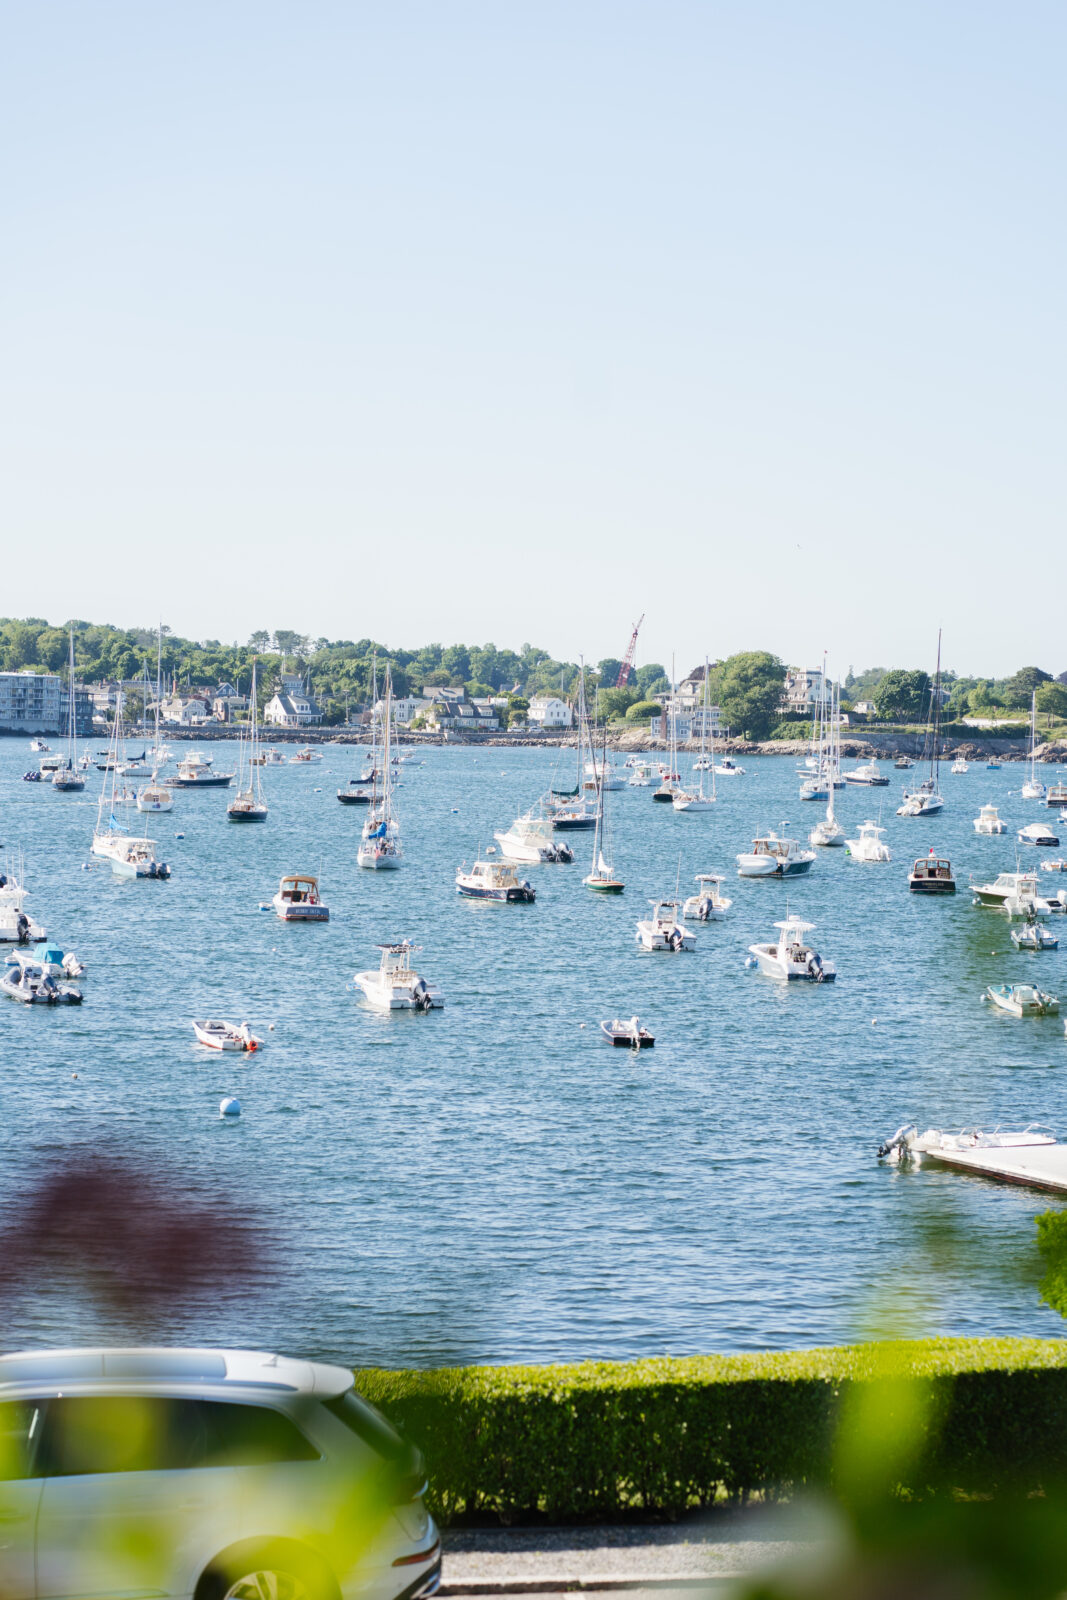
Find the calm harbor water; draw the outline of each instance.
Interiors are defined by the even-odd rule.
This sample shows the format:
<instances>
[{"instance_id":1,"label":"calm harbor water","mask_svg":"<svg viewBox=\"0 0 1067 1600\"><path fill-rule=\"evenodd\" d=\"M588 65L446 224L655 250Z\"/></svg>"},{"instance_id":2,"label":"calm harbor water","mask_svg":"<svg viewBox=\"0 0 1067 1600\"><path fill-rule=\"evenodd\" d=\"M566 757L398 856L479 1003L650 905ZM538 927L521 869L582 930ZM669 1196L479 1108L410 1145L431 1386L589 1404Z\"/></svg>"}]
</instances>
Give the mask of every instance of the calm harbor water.
<instances>
[{"instance_id":1,"label":"calm harbor water","mask_svg":"<svg viewBox=\"0 0 1067 1600\"><path fill-rule=\"evenodd\" d=\"M19 781L32 758L24 740L0 740L0 840L24 851L33 915L89 965L81 1010L44 1011L0 1000L0 1226L32 1178L72 1151L128 1151L196 1196L221 1190L274 1239L279 1263L269 1294L227 1287L161 1321L154 1335L183 1342L248 1343L360 1363L407 1365L783 1348L846 1340L890 1316L919 1332L1060 1334L1061 1318L1039 1304L1032 1275L1032 1215L1057 1201L948 1172L887 1170L874 1159L877 1142L911 1117L924 1125L1043 1121L1067 1136L1067 1043L1059 1020L1011 1021L978 1003L987 982L1035 977L1067 1001L1067 947L1038 957L1014 952L1001 916L972 908L966 882L1015 866L1015 828L1047 813L1019 796L1023 766L944 777L946 811L926 822L897 818L901 773L887 789L842 791L836 804L846 825L882 815L895 860L878 867L822 850L809 878L788 883L738 880L733 856L768 826L806 834L823 808L799 802L793 759L747 759L745 777L719 781L719 805L703 815L676 814L641 788L608 796L624 896L600 900L583 887L592 836L579 834L575 865L529 869L539 894L533 907L472 905L454 895L453 872L550 784L558 764L554 750L432 749L402 773L403 870L377 876L354 866L363 810L339 806L334 790L361 766L356 749L330 749L320 764L265 769L269 821L256 828L226 823L227 791L177 792L174 812L150 821L172 881L125 883L88 855L101 773L79 797ZM726 872L731 919L699 928L694 954L643 954L633 936L649 897L689 886L698 870ZM376 941L408 936L423 946L420 967L446 994L446 1009L428 1016L376 1016L345 987L355 969L377 964ZM5 1315L4 1347L116 1337L84 1290L43 1276ZM787 906L817 924L812 942L839 967L836 985L779 987L743 965L748 944L767 937ZM328 927L286 927L260 908L290 870L318 871L332 918ZM275 1029L249 1063L198 1049L189 1018L219 1015ZM906 892L909 863L931 845L951 858L964 893L928 902ZM656 1032L656 1049L634 1056L601 1042L599 1020L636 1011ZM975 836L971 820L990 799L1012 827L1000 839ZM218 1100L231 1092L243 1100L240 1122L220 1121ZM211 747L217 765L236 761L236 747Z\"/></svg>"}]
</instances>

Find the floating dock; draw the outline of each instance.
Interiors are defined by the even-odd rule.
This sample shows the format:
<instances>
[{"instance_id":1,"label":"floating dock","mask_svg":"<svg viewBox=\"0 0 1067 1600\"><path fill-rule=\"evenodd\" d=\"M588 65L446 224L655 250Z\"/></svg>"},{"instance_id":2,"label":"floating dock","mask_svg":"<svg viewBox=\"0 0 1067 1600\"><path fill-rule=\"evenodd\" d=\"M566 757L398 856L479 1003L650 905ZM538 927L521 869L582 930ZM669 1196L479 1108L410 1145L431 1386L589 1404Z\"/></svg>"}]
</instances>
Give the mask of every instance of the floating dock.
<instances>
[{"instance_id":1,"label":"floating dock","mask_svg":"<svg viewBox=\"0 0 1067 1600\"><path fill-rule=\"evenodd\" d=\"M1048 1190L1067 1193L1067 1143L1009 1148L989 1148L929 1150L913 1146L913 1154L921 1154L924 1160L933 1160L992 1179Z\"/></svg>"}]
</instances>

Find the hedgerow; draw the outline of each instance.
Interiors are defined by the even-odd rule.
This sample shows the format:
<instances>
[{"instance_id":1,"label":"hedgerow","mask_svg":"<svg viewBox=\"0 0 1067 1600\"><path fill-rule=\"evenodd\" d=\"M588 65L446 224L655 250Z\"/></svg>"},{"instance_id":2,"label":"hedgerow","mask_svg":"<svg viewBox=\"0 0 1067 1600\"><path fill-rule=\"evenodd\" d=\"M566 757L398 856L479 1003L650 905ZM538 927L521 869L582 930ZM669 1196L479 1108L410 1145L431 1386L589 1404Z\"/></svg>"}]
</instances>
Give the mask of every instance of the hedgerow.
<instances>
[{"instance_id":1,"label":"hedgerow","mask_svg":"<svg viewBox=\"0 0 1067 1600\"><path fill-rule=\"evenodd\" d=\"M835 1439L850 1402L876 1397L879 1426L892 1433L894 1412L916 1436L894 1489L917 1498L935 1492L1037 1492L1067 1477L1067 1343L1039 1340L961 1340L947 1339L738 1356L646 1359L627 1363L593 1362L570 1366L471 1367L428 1371L369 1369L355 1373L360 1392L384 1411L427 1455L433 1509L446 1522L461 1514L512 1521L672 1516L725 1497L738 1502L757 1494L770 1498L835 1482Z\"/></svg>"}]
</instances>

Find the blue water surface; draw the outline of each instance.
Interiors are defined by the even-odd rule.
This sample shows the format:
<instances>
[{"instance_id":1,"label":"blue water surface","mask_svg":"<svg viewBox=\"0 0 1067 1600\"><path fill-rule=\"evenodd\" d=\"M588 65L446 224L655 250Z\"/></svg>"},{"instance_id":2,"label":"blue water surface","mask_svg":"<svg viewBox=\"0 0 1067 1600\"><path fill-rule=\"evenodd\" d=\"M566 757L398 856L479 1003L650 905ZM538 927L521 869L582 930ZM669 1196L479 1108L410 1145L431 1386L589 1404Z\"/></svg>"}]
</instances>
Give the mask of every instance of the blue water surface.
<instances>
[{"instance_id":1,"label":"blue water surface","mask_svg":"<svg viewBox=\"0 0 1067 1600\"><path fill-rule=\"evenodd\" d=\"M356 749L329 748L322 763L265 769L268 822L251 828L226 823L227 791L177 792L175 810L150 824L174 877L167 883L121 881L88 854L101 775L78 797L20 781L32 758L23 740L0 741L0 840L24 851L33 915L89 965L81 1010L45 1011L0 1000L0 1225L48 1166L76 1152L128 1152L193 1202L220 1193L271 1240L277 1262L267 1293L229 1284L157 1317L152 1333L170 1341L263 1345L360 1364L532 1361L805 1346L849 1339L875 1326L961 1334L1059 1334L1063 1323L1037 1299L1032 1216L1057 1200L933 1168L907 1173L878 1164L874 1147L906 1119L945 1125L1045 1122L1067 1134L1067 1046L1061 1021L1005 1019L978 1001L986 983L1036 977L1067 1001L1067 947L1039 957L1014 951L1002 916L972 907L969 894L929 901L907 893L909 863L931 845L951 857L961 886L1016 864L1015 828L1047 813L1019 796L1022 766L942 777L948 804L937 819L897 819L901 773L888 789L846 789L836 802L846 826L881 816L895 859L880 867L822 850L809 878L789 883L737 879L734 856L759 832L783 824L804 836L823 808L801 802L792 758L748 759L708 814L679 815L640 788L608 796L622 897L598 898L583 886L592 837L577 834L578 863L529 869L538 890L534 906L482 906L457 898L452 875L552 782L571 778L573 755L543 749L431 748L405 769L398 795L406 862L397 874L361 873L354 861L363 812L334 798L362 761ZM136 1335L79 1284L57 1281L42 1263L41 1279L4 1312L5 1347ZM689 888L697 871L726 872L730 920L700 927L694 954L644 954L633 931L651 896ZM376 941L404 937L421 943L420 970L446 994L446 1009L427 1016L373 1014L346 986L357 967L377 965ZM812 942L839 967L836 985L782 987L744 967L747 945L767 938L787 906L817 924ZM259 908L291 870L318 872L332 919L326 927L285 926ZM192 1039L194 1015L274 1025L265 1049L249 1061L205 1052ZM656 1033L656 1049L633 1056L601 1041L599 1020L637 1012ZM991 799L1012 827L1001 839L975 836L972 818ZM220 1121L219 1099L236 1092L244 1107L239 1122ZM236 762L236 747L212 746L217 764Z\"/></svg>"}]
</instances>

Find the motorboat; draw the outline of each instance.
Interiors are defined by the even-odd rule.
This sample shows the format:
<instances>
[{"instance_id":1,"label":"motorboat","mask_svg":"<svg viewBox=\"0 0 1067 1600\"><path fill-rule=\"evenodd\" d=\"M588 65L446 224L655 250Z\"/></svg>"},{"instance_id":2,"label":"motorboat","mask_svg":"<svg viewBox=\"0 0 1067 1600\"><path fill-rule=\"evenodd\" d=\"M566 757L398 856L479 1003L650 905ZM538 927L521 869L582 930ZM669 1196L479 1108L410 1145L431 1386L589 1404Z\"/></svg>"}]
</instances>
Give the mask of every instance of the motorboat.
<instances>
[{"instance_id":1,"label":"motorboat","mask_svg":"<svg viewBox=\"0 0 1067 1600\"><path fill-rule=\"evenodd\" d=\"M52 773L63 768L69 763L62 753L53 753L43 757L39 763L39 769L42 774Z\"/></svg>"},{"instance_id":2,"label":"motorboat","mask_svg":"<svg viewBox=\"0 0 1067 1600\"><path fill-rule=\"evenodd\" d=\"M908 770L912 768L914 764L913 760L906 754L903 754L894 761L894 767L899 770Z\"/></svg>"},{"instance_id":3,"label":"motorboat","mask_svg":"<svg viewBox=\"0 0 1067 1600\"><path fill-rule=\"evenodd\" d=\"M30 748L33 753L45 753L49 752L51 747L44 741L38 738L33 738L30 742Z\"/></svg>"},{"instance_id":4,"label":"motorboat","mask_svg":"<svg viewBox=\"0 0 1067 1600\"><path fill-rule=\"evenodd\" d=\"M308 764L324 760L323 754L309 746L305 746L289 758L289 764Z\"/></svg>"},{"instance_id":5,"label":"motorboat","mask_svg":"<svg viewBox=\"0 0 1067 1600\"><path fill-rule=\"evenodd\" d=\"M803 850L797 840L781 837L773 832L754 839L752 851L737 855L738 875L744 877L788 877L797 876L808 872L816 858L814 850Z\"/></svg>"},{"instance_id":6,"label":"motorboat","mask_svg":"<svg viewBox=\"0 0 1067 1600\"><path fill-rule=\"evenodd\" d=\"M754 957L761 972L780 981L809 981L820 983L836 979L836 969L833 963L821 957L809 944L805 936L814 929L814 924L790 916L773 924L779 931L779 939L774 943L749 945L749 952Z\"/></svg>"},{"instance_id":7,"label":"motorboat","mask_svg":"<svg viewBox=\"0 0 1067 1600\"><path fill-rule=\"evenodd\" d=\"M745 769L740 765L734 762L731 757L724 755L714 766L715 776L737 776L744 775Z\"/></svg>"},{"instance_id":8,"label":"motorboat","mask_svg":"<svg viewBox=\"0 0 1067 1600\"><path fill-rule=\"evenodd\" d=\"M725 880L723 876L718 874L705 873L696 875L695 880L698 886L697 892L684 900L682 914L684 920L712 921L725 919L732 905L732 900L720 894L720 886Z\"/></svg>"},{"instance_id":9,"label":"motorboat","mask_svg":"<svg viewBox=\"0 0 1067 1600\"><path fill-rule=\"evenodd\" d=\"M1059 844L1059 837L1051 832L1047 826L1036 821L1018 830L1017 837L1021 843L1039 846L1055 846Z\"/></svg>"},{"instance_id":10,"label":"motorboat","mask_svg":"<svg viewBox=\"0 0 1067 1600\"><path fill-rule=\"evenodd\" d=\"M1067 871L1067 859L1060 858L1043 861L1039 864L1042 871L1051 872L1063 872Z\"/></svg>"},{"instance_id":11,"label":"motorboat","mask_svg":"<svg viewBox=\"0 0 1067 1600\"><path fill-rule=\"evenodd\" d=\"M637 1050L654 1046L655 1040L651 1032L641 1025L638 1017L634 1016L628 1020L616 1019L600 1022L600 1029L603 1036L615 1047L623 1047Z\"/></svg>"},{"instance_id":12,"label":"motorboat","mask_svg":"<svg viewBox=\"0 0 1067 1600\"><path fill-rule=\"evenodd\" d=\"M27 960L8 964L0 971L0 993L21 1003L51 1005L81 1005L83 997L81 991L73 985L59 982L42 968L40 963Z\"/></svg>"},{"instance_id":13,"label":"motorboat","mask_svg":"<svg viewBox=\"0 0 1067 1600\"><path fill-rule=\"evenodd\" d=\"M972 884L971 889L975 904L1007 909L1017 915L1025 915L1027 906L1032 906L1039 913L1047 908L1044 900L1039 894L1036 872L1001 872L993 881L981 884Z\"/></svg>"},{"instance_id":14,"label":"motorboat","mask_svg":"<svg viewBox=\"0 0 1067 1600\"><path fill-rule=\"evenodd\" d=\"M907 817L923 817L937 814L943 809L944 801L937 787L928 780L917 789L911 791L905 790L902 803L897 809L897 815Z\"/></svg>"},{"instance_id":15,"label":"motorboat","mask_svg":"<svg viewBox=\"0 0 1067 1600\"><path fill-rule=\"evenodd\" d=\"M137 792L136 807L138 811L148 813L161 813L170 812L173 808L173 796L170 789L159 783L157 773L153 772L152 781Z\"/></svg>"},{"instance_id":16,"label":"motorboat","mask_svg":"<svg viewBox=\"0 0 1067 1600\"><path fill-rule=\"evenodd\" d=\"M962 757L957 757L954 761L950 770L953 775L964 775L969 772L969 763Z\"/></svg>"},{"instance_id":17,"label":"motorboat","mask_svg":"<svg viewBox=\"0 0 1067 1600\"><path fill-rule=\"evenodd\" d=\"M143 758L139 757L118 763L116 769L121 778L151 776L151 769Z\"/></svg>"},{"instance_id":18,"label":"motorboat","mask_svg":"<svg viewBox=\"0 0 1067 1600\"><path fill-rule=\"evenodd\" d=\"M1002 766L1002 763L994 759L986 761L986 770L995 771L1001 770Z\"/></svg>"},{"instance_id":19,"label":"motorboat","mask_svg":"<svg viewBox=\"0 0 1067 1600\"><path fill-rule=\"evenodd\" d=\"M1036 688L1032 693L1030 726L1029 775L1021 788L1020 793L1023 799L1042 799L1046 797L1046 785L1036 776Z\"/></svg>"},{"instance_id":20,"label":"motorboat","mask_svg":"<svg viewBox=\"0 0 1067 1600\"><path fill-rule=\"evenodd\" d=\"M634 766L628 781L628 787L651 787L655 770L649 762L641 762Z\"/></svg>"},{"instance_id":21,"label":"motorboat","mask_svg":"<svg viewBox=\"0 0 1067 1600\"><path fill-rule=\"evenodd\" d=\"M1056 1015L1060 1011L1058 998L1030 984L1008 984L987 987L981 998L989 1001L999 1009L1016 1017L1021 1017Z\"/></svg>"},{"instance_id":22,"label":"motorboat","mask_svg":"<svg viewBox=\"0 0 1067 1600\"><path fill-rule=\"evenodd\" d=\"M445 1000L411 966L411 956L421 948L408 940L380 945L381 956L379 968L354 973L353 983L375 1009L386 1011L398 1010L425 1011L443 1008Z\"/></svg>"},{"instance_id":23,"label":"motorboat","mask_svg":"<svg viewBox=\"0 0 1067 1600\"><path fill-rule=\"evenodd\" d=\"M132 879L170 879L171 871L169 865L156 859L154 841L149 838L131 835L113 827L104 832L98 832L92 841L91 853L109 861L115 875Z\"/></svg>"},{"instance_id":24,"label":"motorboat","mask_svg":"<svg viewBox=\"0 0 1067 1600\"><path fill-rule=\"evenodd\" d=\"M842 774L846 784L864 786L888 786L890 779L882 773L875 758Z\"/></svg>"},{"instance_id":25,"label":"motorboat","mask_svg":"<svg viewBox=\"0 0 1067 1600\"><path fill-rule=\"evenodd\" d=\"M712 772L714 765L712 757L706 754L701 754L694 762L693 767L694 771Z\"/></svg>"},{"instance_id":26,"label":"motorboat","mask_svg":"<svg viewBox=\"0 0 1067 1600\"><path fill-rule=\"evenodd\" d=\"M1048 785L1046 796L1046 806L1051 807L1067 807L1067 783L1057 783Z\"/></svg>"},{"instance_id":27,"label":"motorboat","mask_svg":"<svg viewBox=\"0 0 1067 1600\"><path fill-rule=\"evenodd\" d=\"M329 922L329 910L321 901L318 880L315 876L308 874L288 874L281 878L278 889L272 899L272 904L279 919L288 922Z\"/></svg>"},{"instance_id":28,"label":"motorboat","mask_svg":"<svg viewBox=\"0 0 1067 1600\"><path fill-rule=\"evenodd\" d=\"M171 787L189 788L228 787L236 775L236 772L222 773L213 769L212 758L204 756L201 752L193 752L178 763L177 774L168 781Z\"/></svg>"},{"instance_id":29,"label":"motorboat","mask_svg":"<svg viewBox=\"0 0 1067 1600\"><path fill-rule=\"evenodd\" d=\"M529 882L518 877L513 865L504 861L487 861L477 860L469 869L464 865L457 870L455 881L456 891L463 897L485 901L505 903L532 903L535 899L535 890Z\"/></svg>"},{"instance_id":30,"label":"motorboat","mask_svg":"<svg viewBox=\"0 0 1067 1600\"><path fill-rule=\"evenodd\" d=\"M636 938L645 950L678 952L694 950L696 942L695 935L683 927L678 916L680 901L671 899L650 901L653 910L651 917L639 920L636 925Z\"/></svg>"},{"instance_id":31,"label":"motorboat","mask_svg":"<svg viewBox=\"0 0 1067 1600\"><path fill-rule=\"evenodd\" d=\"M508 830L493 833L503 855L510 860L533 864L552 863L572 863L575 859L573 850L567 844L554 841L552 820L531 810L517 818Z\"/></svg>"},{"instance_id":32,"label":"motorboat","mask_svg":"<svg viewBox=\"0 0 1067 1600\"><path fill-rule=\"evenodd\" d=\"M250 725L247 746L242 738L239 759L240 776L238 790L227 807L227 820L236 823L256 823L266 821L269 809L263 797L260 765L257 760L258 750L257 706L257 664L254 660L250 692ZM245 769L247 757L247 774Z\"/></svg>"},{"instance_id":33,"label":"motorboat","mask_svg":"<svg viewBox=\"0 0 1067 1600\"><path fill-rule=\"evenodd\" d=\"M262 760L264 765L278 765L285 764L285 757L276 747L270 747L262 754Z\"/></svg>"},{"instance_id":34,"label":"motorboat","mask_svg":"<svg viewBox=\"0 0 1067 1600\"><path fill-rule=\"evenodd\" d=\"M586 762L584 766L585 780L583 787L587 790L615 791L625 788L625 780L618 774L612 761L605 756L598 762L595 758Z\"/></svg>"},{"instance_id":35,"label":"motorboat","mask_svg":"<svg viewBox=\"0 0 1067 1600\"><path fill-rule=\"evenodd\" d=\"M1029 920L1019 927L1011 929L1010 937L1017 948L1038 951L1058 949L1058 936L1036 920Z\"/></svg>"},{"instance_id":36,"label":"motorboat","mask_svg":"<svg viewBox=\"0 0 1067 1600\"><path fill-rule=\"evenodd\" d=\"M904 1161L913 1156L944 1157L951 1162L953 1156L986 1150L1013 1150L1056 1145L1056 1137L1041 1124L1031 1124L1022 1130L1002 1130L999 1126L988 1132L977 1128L964 1128L958 1133L947 1133L940 1129L931 1128L920 1134L914 1123L899 1128L895 1134L878 1147L877 1156L892 1163Z\"/></svg>"},{"instance_id":37,"label":"motorboat","mask_svg":"<svg viewBox=\"0 0 1067 1600\"><path fill-rule=\"evenodd\" d=\"M948 858L937 858L932 849L925 858L920 857L915 860L908 879L909 891L929 895L956 894L956 884Z\"/></svg>"},{"instance_id":38,"label":"motorboat","mask_svg":"<svg viewBox=\"0 0 1067 1600\"><path fill-rule=\"evenodd\" d=\"M856 860L875 863L884 863L892 860L891 850L881 837L886 829L869 820L860 824L858 838L847 840L847 847L850 854Z\"/></svg>"},{"instance_id":39,"label":"motorboat","mask_svg":"<svg viewBox=\"0 0 1067 1600\"><path fill-rule=\"evenodd\" d=\"M40 944L31 952L20 949L12 949L5 958L8 964L23 964L27 962L38 965L49 976L58 980L76 979L85 975L87 970L85 964L72 952L65 952L57 946Z\"/></svg>"},{"instance_id":40,"label":"motorboat","mask_svg":"<svg viewBox=\"0 0 1067 1600\"><path fill-rule=\"evenodd\" d=\"M7 897L0 893L0 943L20 945L35 944L45 939L46 932L43 926L35 922L23 907L24 892L18 889L15 894Z\"/></svg>"},{"instance_id":41,"label":"motorboat","mask_svg":"<svg viewBox=\"0 0 1067 1600\"><path fill-rule=\"evenodd\" d=\"M973 825L976 833L990 835L1000 834L1006 832L1006 825L999 816L997 807L991 804L981 806L979 815L974 821Z\"/></svg>"},{"instance_id":42,"label":"motorboat","mask_svg":"<svg viewBox=\"0 0 1067 1600\"><path fill-rule=\"evenodd\" d=\"M194 1020L192 1024L197 1040L208 1048L219 1051L254 1053L263 1046L264 1040L252 1034L249 1023L242 1023L239 1027L224 1020Z\"/></svg>"}]
</instances>

